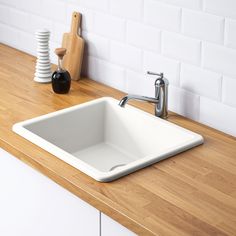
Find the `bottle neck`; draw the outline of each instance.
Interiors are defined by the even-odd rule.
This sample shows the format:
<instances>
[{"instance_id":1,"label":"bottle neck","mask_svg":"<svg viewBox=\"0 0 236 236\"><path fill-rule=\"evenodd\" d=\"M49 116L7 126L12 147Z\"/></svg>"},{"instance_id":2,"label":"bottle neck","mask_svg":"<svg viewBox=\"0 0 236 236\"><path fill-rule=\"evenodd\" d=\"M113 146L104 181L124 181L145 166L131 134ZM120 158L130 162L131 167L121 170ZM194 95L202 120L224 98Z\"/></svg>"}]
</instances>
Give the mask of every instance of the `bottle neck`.
<instances>
[{"instance_id":1,"label":"bottle neck","mask_svg":"<svg viewBox=\"0 0 236 236\"><path fill-rule=\"evenodd\" d=\"M63 58L58 57L58 69L56 70L60 71L64 71L63 64L62 65Z\"/></svg>"}]
</instances>

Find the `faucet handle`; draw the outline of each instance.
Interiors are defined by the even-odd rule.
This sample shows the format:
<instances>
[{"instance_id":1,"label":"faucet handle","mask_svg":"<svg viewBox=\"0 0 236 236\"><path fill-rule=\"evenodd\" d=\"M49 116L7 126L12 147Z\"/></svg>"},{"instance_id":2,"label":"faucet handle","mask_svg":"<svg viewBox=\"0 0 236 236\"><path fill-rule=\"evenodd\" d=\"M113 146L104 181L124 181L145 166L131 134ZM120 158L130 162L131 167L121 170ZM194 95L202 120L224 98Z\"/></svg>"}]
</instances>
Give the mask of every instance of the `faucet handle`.
<instances>
[{"instance_id":1,"label":"faucet handle","mask_svg":"<svg viewBox=\"0 0 236 236\"><path fill-rule=\"evenodd\" d=\"M169 82L165 77L164 79L164 74L162 73L158 73L147 71L147 74L152 75L158 76L156 80L155 79L155 83L154 85L159 87L162 86L168 86Z\"/></svg>"},{"instance_id":2,"label":"faucet handle","mask_svg":"<svg viewBox=\"0 0 236 236\"><path fill-rule=\"evenodd\" d=\"M158 73L147 71L147 74L151 75L155 75L161 77L158 79L163 79L164 75L163 73Z\"/></svg>"}]
</instances>

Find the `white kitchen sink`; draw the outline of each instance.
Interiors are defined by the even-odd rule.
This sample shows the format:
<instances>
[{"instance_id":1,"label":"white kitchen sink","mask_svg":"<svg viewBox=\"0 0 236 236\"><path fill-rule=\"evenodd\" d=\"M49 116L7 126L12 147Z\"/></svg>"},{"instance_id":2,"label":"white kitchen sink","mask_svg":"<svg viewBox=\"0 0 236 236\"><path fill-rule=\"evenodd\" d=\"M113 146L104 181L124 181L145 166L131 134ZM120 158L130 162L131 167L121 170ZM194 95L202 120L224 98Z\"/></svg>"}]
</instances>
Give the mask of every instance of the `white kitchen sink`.
<instances>
[{"instance_id":1,"label":"white kitchen sink","mask_svg":"<svg viewBox=\"0 0 236 236\"><path fill-rule=\"evenodd\" d=\"M169 157L203 143L202 136L145 112L128 105L122 109L118 104L118 100L108 97L104 97L89 102L71 107L18 123L13 126L13 131L59 158L69 164L95 179L104 182L108 182Z\"/></svg>"}]
</instances>

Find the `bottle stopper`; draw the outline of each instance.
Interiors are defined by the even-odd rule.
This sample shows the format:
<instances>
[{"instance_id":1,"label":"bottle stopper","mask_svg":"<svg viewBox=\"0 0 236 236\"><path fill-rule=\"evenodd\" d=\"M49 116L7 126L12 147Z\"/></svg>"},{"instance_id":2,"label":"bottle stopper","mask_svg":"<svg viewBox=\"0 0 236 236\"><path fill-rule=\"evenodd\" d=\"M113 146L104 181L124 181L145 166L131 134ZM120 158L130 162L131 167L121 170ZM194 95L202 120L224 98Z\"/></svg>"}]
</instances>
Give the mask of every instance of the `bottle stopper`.
<instances>
[{"instance_id":1,"label":"bottle stopper","mask_svg":"<svg viewBox=\"0 0 236 236\"><path fill-rule=\"evenodd\" d=\"M66 53L66 48L56 48L55 50L55 54L61 59L63 59L63 58Z\"/></svg>"}]
</instances>

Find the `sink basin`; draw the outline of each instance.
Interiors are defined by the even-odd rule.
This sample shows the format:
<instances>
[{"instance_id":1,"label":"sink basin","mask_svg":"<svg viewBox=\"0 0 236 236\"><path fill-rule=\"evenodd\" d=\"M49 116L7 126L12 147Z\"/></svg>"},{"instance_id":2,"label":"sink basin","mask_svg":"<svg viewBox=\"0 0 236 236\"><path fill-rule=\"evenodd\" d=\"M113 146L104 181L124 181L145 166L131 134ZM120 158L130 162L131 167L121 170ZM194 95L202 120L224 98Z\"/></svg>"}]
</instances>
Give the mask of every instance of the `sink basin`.
<instances>
[{"instance_id":1,"label":"sink basin","mask_svg":"<svg viewBox=\"0 0 236 236\"><path fill-rule=\"evenodd\" d=\"M122 109L118 104L118 100L108 97L104 97L89 102L71 107L18 123L13 126L13 131L59 158L69 164L95 179L104 182L108 182L169 157L203 143L202 136L145 112L129 105Z\"/></svg>"}]
</instances>

